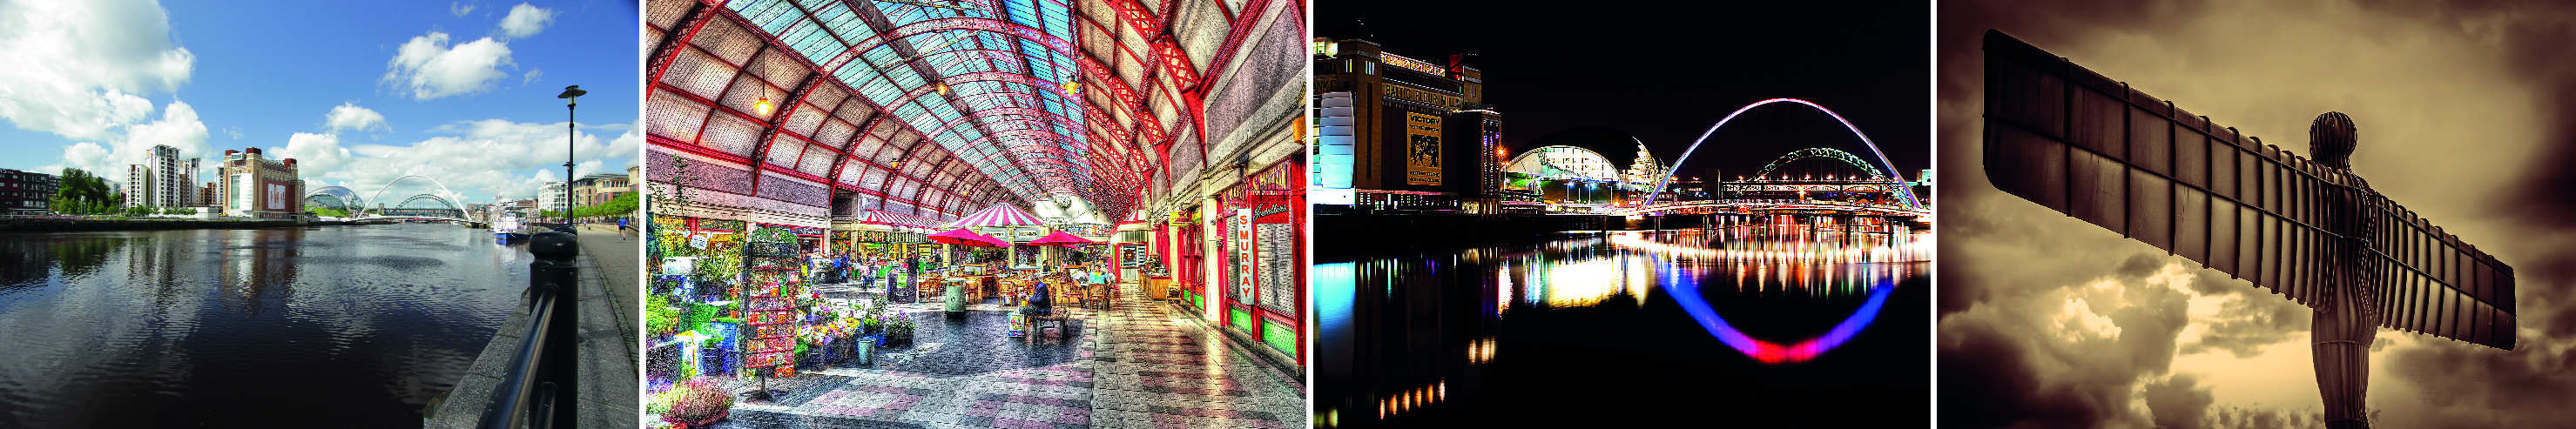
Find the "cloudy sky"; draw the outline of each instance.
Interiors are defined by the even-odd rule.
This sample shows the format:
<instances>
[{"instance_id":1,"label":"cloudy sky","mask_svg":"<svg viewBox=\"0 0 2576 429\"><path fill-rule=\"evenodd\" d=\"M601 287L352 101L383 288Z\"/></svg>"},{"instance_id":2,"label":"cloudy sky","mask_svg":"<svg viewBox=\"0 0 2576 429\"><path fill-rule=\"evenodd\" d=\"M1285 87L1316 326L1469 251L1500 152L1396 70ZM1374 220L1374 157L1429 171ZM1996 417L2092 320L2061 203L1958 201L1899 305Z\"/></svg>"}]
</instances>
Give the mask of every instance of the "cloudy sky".
<instances>
[{"instance_id":1,"label":"cloudy sky","mask_svg":"<svg viewBox=\"0 0 2576 429\"><path fill-rule=\"evenodd\" d=\"M2340 110L2356 120L2360 140L2353 167L2382 193L2518 269L2520 347L2511 352L2383 328L2373 351L2368 406L2386 427L2539 427L2576 420L2576 295L2576 229L2563 222L2576 176L2576 38L2576 7L2537 1L2288 0L2248 2L2170 0L2079 5L2048 1L1945 1L1939 13L1936 47L1942 212L1938 357L1941 421L1949 427L2322 427L2308 344L2309 310L2241 281L1997 190L1984 177L1980 159L1981 32L1997 29L2264 141L2305 155L2307 124L2320 113Z\"/></svg>"},{"instance_id":2,"label":"cloudy sky","mask_svg":"<svg viewBox=\"0 0 2576 429\"><path fill-rule=\"evenodd\" d=\"M557 95L565 85L580 85L593 94L582 99L575 147L577 173L622 172L634 162L642 135L632 129L640 116L636 95L619 89L641 87L635 45L636 5L626 2L273 2L269 3L203 2L163 4L132 0L66 2L0 0L0 126L0 159L0 167L57 174L61 168L80 168L122 181L124 165L138 163L153 145L170 145L211 165L225 150L258 147L272 158L297 158L304 178L314 184L346 186L364 194L409 173L429 176L446 187L410 178L383 193L390 202L419 193L450 194L466 202L490 202L494 196L530 197L540 182L563 180L567 113ZM199 182L215 180L210 167Z\"/></svg>"}]
</instances>

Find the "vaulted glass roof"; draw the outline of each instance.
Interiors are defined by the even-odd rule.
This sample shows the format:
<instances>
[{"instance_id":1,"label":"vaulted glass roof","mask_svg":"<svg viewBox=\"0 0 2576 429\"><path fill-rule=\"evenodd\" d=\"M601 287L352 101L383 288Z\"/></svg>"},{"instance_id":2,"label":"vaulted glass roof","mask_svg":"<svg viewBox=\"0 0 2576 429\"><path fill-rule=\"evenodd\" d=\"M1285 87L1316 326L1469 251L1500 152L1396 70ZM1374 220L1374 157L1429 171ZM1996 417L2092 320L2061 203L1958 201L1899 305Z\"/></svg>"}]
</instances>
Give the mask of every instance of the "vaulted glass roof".
<instances>
[{"instance_id":1,"label":"vaulted glass roof","mask_svg":"<svg viewBox=\"0 0 2576 429\"><path fill-rule=\"evenodd\" d=\"M682 0L648 1L646 37L654 46L648 64L648 141L658 147L746 167L752 172L740 181L707 182L719 190L805 204L855 192L852 208L949 219L995 203L1079 197L1117 214L1136 207L1142 197L1210 167L1211 136L1230 131L1267 96L1301 74L1303 37L1300 3L1263 0L743 0L710 3ZM1258 72L1260 84L1216 86L1231 63ZM1255 43L1290 47L1275 55L1235 55Z\"/></svg>"},{"instance_id":2,"label":"vaulted glass roof","mask_svg":"<svg viewBox=\"0 0 2576 429\"><path fill-rule=\"evenodd\" d=\"M1053 193L1073 193L1088 186L1088 169L1079 160L1084 147L1081 110L1067 103L1065 82L1072 81L1075 64L1067 41L1072 35L1069 9L1064 3L1047 0L1005 0L992 2L780 0L733 1L724 5L865 98L871 105L887 107L900 120L1025 199L1039 199Z\"/></svg>"}]
</instances>

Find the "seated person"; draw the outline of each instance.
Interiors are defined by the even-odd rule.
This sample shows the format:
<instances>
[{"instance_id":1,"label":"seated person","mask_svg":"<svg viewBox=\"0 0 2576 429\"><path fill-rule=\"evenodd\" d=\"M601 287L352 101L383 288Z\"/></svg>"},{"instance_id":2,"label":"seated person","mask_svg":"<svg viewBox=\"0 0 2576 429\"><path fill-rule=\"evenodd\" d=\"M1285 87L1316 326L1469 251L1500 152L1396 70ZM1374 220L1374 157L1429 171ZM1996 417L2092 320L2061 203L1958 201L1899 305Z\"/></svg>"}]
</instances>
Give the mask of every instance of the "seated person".
<instances>
[{"instance_id":1,"label":"seated person","mask_svg":"<svg viewBox=\"0 0 2576 429\"><path fill-rule=\"evenodd\" d=\"M1051 296L1048 288L1044 282L1039 282L1021 309L1022 314L1032 317L1046 316L1051 314Z\"/></svg>"}]
</instances>

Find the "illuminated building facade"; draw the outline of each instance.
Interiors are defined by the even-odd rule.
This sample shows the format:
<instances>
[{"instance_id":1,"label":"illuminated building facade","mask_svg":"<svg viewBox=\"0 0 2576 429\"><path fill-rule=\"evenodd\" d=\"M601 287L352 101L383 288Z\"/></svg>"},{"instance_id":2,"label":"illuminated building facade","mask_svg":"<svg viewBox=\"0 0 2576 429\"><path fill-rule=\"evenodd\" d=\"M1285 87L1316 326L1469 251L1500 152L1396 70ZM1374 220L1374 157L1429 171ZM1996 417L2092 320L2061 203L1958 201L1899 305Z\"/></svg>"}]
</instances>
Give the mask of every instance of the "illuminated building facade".
<instances>
[{"instance_id":1,"label":"illuminated building facade","mask_svg":"<svg viewBox=\"0 0 2576 429\"><path fill-rule=\"evenodd\" d=\"M1311 43L1315 84L1313 137L1309 150L1315 160L1310 181L1315 203L1380 209L1498 213L1506 154L1499 148L1499 114L1484 105L1481 71L1458 64L1464 57L1453 57L1443 66L1382 51L1377 44L1365 40L1316 38Z\"/></svg>"}]
</instances>

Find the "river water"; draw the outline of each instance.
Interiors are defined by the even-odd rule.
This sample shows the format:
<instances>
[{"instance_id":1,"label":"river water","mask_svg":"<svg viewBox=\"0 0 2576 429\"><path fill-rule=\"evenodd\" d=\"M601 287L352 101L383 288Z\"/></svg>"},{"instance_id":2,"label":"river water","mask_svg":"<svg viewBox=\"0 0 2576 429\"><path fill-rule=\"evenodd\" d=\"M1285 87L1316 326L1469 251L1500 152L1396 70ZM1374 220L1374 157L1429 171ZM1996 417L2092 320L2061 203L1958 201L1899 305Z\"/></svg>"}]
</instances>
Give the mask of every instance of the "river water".
<instances>
[{"instance_id":1,"label":"river water","mask_svg":"<svg viewBox=\"0 0 2576 429\"><path fill-rule=\"evenodd\" d=\"M1679 426L1919 426L1929 411L1930 232L1886 229L1862 230L1783 223L1686 230L1563 233L1535 242L1410 254L1382 254L1318 261L1313 274L1318 325L1315 410L1323 427L1416 427L1485 424L1511 427L1691 422Z\"/></svg>"},{"instance_id":2,"label":"river water","mask_svg":"<svg viewBox=\"0 0 2576 429\"><path fill-rule=\"evenodd\" d=\"M30 233L0 233L0 427L418 427L421 407L460 377L519 301L532 257L522 245L497 245L488 231L441 224L390 225L260 229Z\"/></svg>"}]
</instances>

